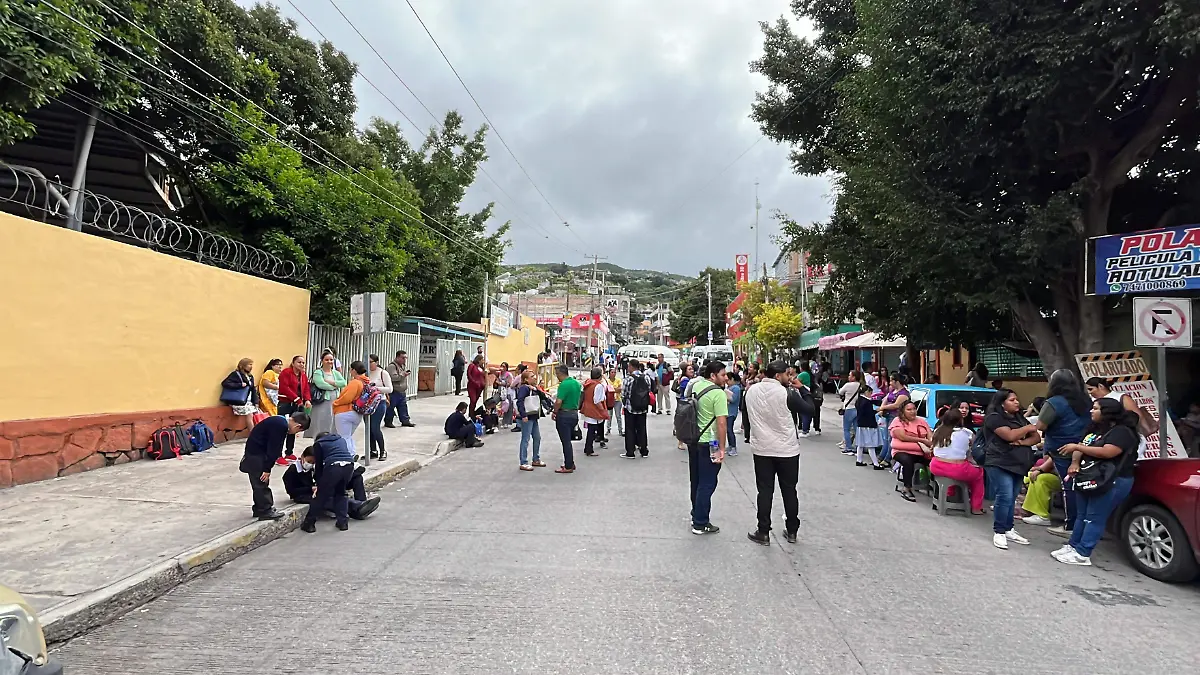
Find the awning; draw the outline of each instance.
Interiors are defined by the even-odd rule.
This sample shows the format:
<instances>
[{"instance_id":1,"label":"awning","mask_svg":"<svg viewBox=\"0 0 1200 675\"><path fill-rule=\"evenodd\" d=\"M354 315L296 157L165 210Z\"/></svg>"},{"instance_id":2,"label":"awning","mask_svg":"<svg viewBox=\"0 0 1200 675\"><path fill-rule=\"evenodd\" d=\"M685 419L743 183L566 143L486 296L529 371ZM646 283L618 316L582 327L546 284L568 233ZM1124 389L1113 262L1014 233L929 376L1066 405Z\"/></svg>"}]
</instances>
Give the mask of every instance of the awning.
<instances>
[{"instance_id":1,"label":"awning","mask_svg":"<svg viewBox=\"0 0 1200 675\"><path fill-rule=\"evenodd\" d=\"M907 347L907 340L903 337L899 337L889 340L881 339L877 333L873 332L868 332L843 341L834 348L847 350L856 349L901 348Z\"/></svg>"},{"instance_id":2,"label":"awning","mask_svg":"<svg viewBox=\"0 0 1200 675\"><path fill-rule=\"evenodd\" d=\"M826 336L819 338L817 345L820 350L826 350L841 349L840 344L847 340L864 334L860 329L855 331L849 331Z\"/></svg>"}]
</instances>

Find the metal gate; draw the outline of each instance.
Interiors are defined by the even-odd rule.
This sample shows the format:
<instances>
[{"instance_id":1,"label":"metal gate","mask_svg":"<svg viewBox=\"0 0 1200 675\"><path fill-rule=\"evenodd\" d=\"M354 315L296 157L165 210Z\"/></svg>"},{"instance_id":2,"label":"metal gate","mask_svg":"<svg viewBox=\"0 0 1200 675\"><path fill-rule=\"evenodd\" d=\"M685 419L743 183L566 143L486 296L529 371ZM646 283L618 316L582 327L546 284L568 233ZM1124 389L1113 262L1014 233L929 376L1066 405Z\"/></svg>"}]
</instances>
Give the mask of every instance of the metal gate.
<instances>
[{"instance_id":1,"label":"metal gate","mask_svg":"<svg viewBox=\"0 0 1200 675\"><path fill-rule=\"evenodd\" d=\"M321 325L310 322L307 355L309 372L319 367L319 361L322 351L327 347L331 347L335 350L342 365L341 373L348 377L350 363L357 360L364 360L367 353L379 356L382 368L392 361L397 351L403 350L407 353L410 370L408 381L409 396L416 396L419 358L419 337L414 334L389 331L371 334L365 338L353 335L350 328Z\"/></svg>"}]
</instances>

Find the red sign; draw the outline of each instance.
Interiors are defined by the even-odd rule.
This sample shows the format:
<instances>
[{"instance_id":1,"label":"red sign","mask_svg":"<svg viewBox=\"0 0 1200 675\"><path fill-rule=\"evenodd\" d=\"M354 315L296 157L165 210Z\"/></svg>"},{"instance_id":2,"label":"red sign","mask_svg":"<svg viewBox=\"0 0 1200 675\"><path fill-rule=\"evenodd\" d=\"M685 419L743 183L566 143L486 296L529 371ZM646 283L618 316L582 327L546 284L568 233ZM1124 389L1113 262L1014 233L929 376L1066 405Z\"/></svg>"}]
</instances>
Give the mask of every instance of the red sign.
<instances>
[{"instance_id":1,"label":"red sign","mask_svg":"<svg viewBox=\"0 0 1200 675\"><path fill-rule=\"evenodd\" d=\"M749 282L748 254L737 254L735 257L736 281L739 283Z\"/></svg>"},{"instance_id":2,"label":"red sign","mask_svg":"<svg viewBox=\"0 0 1200 675\"><path fill-rule=\"evenodd\" d=\"M741 307L747 296L743 290L728 306L726 312L727 336L732 339L737 339L744 335Z\"/></svg>"}]
</instances>

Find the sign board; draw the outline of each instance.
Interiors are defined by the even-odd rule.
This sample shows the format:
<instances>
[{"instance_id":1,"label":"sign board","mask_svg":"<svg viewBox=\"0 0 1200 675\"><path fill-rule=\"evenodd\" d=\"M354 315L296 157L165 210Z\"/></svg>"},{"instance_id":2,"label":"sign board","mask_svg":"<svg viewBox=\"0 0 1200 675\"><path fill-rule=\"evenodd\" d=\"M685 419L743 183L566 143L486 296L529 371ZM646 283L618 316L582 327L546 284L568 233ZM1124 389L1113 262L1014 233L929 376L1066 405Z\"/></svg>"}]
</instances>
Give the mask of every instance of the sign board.
<instances>
[{"instance_id":1,"label":"sign board","mask_svg":"<svg viewBox=\"0 0 1200 675\"><path fill-rule=\"evenodd\" d=\"M420 342L420 352L418 362L418 367L423 368L428 367L432 368L437 366L437 345L438 341L436 337L422 335Z\"/></svg>"},{"instance_id":2,"label":"sign board","mask_svg":"<svg viewBox=\"0 0 1200 675\"><path fill-rule=\"evenodd\" d=\"M616 313L618 311L620 302L619 298L606 298L606 311L610 314Z\"/></svg>"},{"instance_id":3,"label":"sign board","mask_svg":"<svg viewBox=\"0 0 1200 675\"><path fill-rule=\"evenodd\" d=\"M352 334L357 334L382 332L386 330L386 294L382 292L352 295L350 309Z\"/></svg>"},{"instance_id":4,"label":"sign board","mask_svg":"<svg viewBox=\"0 0 1200 675\"><path fill-rule=\"evenodd\" d=\"M1094 269L1088 276L1088 291L1098 295L1137 293L1200 289L1200 224L1092 238L1089 242L1091 253L1088 260L1094 264Z\"/></svg>"},{"instance_id":5,"label":"sign board","mask_svg":"<svg viewBox=\"0 0 1200 675\"><path fill-rule=\"evenodd\" d=\"M749 280L749 258L748 254L736 254L735 259L736 283L747 283Z\"/></svg>"},{"instance_id":6,"label":"sign board","mask_svg":"<svg viewBox=\"0 0 1200 675\"><path fill-rule=\"evenodd\" d=\"M1135 346L1188 348L1192 347L1191 298L1171 298L1137 297L1133 301L1134 333Z\"/></svg>"},{"instance_id":7,"label":"sign board","mask_svg":"<svg viewBox=\"0 0 1200 675\"><path fill-rule=\"evenodd\" d=\"M588 295L599 295L599 286L595 284L589 284L587 291Z\"/></svg>"},{"instance_id":8,"label":"sign board","mask_svg":"<svg viewBox=\"0 0 1200 675\"><path fill-rule=\"evenodd\" d=\"M1159 394L1147 365L1139 351L1075 354L1084 381L1095 376L1109 381L1111 391L1129 395L1137 406L1146 410L1154 420L1154 428L1158 428L1160 412L1158 408ZM1167 458L1175 459L1188 457L1173 422L1167 417L1168 436ZM1139 459L1160 457L1160 444L1158 431L1145 438L1144 446L1139 449Z\"/></svg>"},{"instance_id":9,"label":"sign board","mask_svg":"<svg viewBox=\"0 0 1200 675\"><path fill-rule=\"evenodd\" d=\"M489 332L493 334L505 337L510 333L512 319L511 312L508 308L493 304L491 307L491 315L489 319Z\"/></svg>"},{"instance_id":10,"label":"sign board","mask_svg":"<svg viewBox=\"0 0 1200 675\"><path fill-rule=\"evenodd\" d=\"M714 336L714 335L713 331L709 330L708 332L707 330L707 339L711 342Z\"/></svg>"}]
</instances>

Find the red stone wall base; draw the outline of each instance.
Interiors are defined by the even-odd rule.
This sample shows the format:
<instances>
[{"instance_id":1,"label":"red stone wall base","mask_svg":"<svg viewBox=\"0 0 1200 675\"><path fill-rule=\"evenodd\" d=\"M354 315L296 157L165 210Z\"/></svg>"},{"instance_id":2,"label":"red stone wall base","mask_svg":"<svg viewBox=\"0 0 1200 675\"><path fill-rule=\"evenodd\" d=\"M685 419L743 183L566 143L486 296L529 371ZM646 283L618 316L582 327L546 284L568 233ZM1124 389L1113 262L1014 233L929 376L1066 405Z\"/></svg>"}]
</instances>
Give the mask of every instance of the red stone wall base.
<instances>
[{"instance_id":1,"label":"red stone wall base","mask_svg":"<svg viewBox=\"0 0 1200 675\"><path fill-rule=\"evenodd\" d=\"M217 406L205 408L132 413L123 413L0 422L0 488L68 475L143 458L152 433L161 427L177 423L186 424L198 419L205 421L213 430L216 442L220 443L245 436L245 420L234 416L229 406Z\"/></svg>"}]
</instances>

